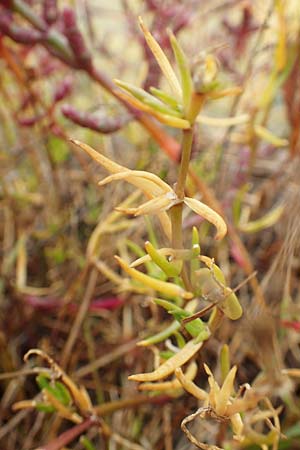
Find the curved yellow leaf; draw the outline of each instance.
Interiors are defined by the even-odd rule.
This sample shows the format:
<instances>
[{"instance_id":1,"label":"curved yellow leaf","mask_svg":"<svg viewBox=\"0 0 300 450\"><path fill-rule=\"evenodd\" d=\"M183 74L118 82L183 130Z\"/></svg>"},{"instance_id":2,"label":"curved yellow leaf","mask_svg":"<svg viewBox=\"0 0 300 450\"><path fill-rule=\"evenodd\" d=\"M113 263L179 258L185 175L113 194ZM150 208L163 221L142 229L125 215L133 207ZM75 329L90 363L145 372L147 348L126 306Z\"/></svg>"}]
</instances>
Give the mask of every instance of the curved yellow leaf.
<instances>
[{"instance_id":1,"label":"curved yellow leaf","mask_svg":"<svg viewBox=\"0 0 300 450\"><path fill-rule=\"evenodd\" d=\"M116 255L115 258L124 271L134 279L142 283L152 289L165 294L169 296L174 296L174 297L178 296L182 297L186 299L191 299L194 295L190 292L186 291L181 287L173 283L163 281L150 277L150 276L130 267L126 262Z\"/></svg>"},{"instance_id":2,"label":"curved yellow leaf","mask_svg":"<svg viewBox=\"0 0 300 450\"><path fill-rule=\"evenodd\" d=\"M173 380L164 382L156 383L148 382L150 383L144 383L139 386L139 390L146 391L158 391L175 390L184 387L178 378L174 378ZM185 374L181 373L188 382L194 379L197 374L197 364L193 361L188 367ZM176 369L176 371L182 369Z\"/></svg>"},{"instance_id":3,"label":"curved yellow leaf","mask_svg":"<svg viewBox=\"0 0 300 450\"><path fill-rule=\"evenodd\" d=\"M127 378L131 380L144 382L149 381L154 381L162 379L173 373L177 368L182 366L188 361L199 351L203 344L202 342L196 344L192 339L177 353L160 366L154 371L149 373L145 373L132 375Z\"/></svg>"},{"instance_id":4,"label":"curved yellow leaf","mask_svg":"<svg viewBox=\"0 0 300 450\"><path fill-rule=\"evenodd\" d=\"M139 17L139 23L143 33L146 41L157 62L168 82L171 88L178 99L182 99L182 90L180 84L174 71L167 57L144 23L141 17Z\"/></svg>"},{"instance_id":5,"label":"curved yellow leaf","mask_svg":"<svg viewBox=\"0 0 300 450\"><path fill-rule=\"evenodd\" d=\"M185 197L184 202L187 206L199 215L214 225L217 229L217 233L214 239L220 240L226 235L227 231L227 226L223 218L215 211L205 204L196 199Z\"/></svg>"},{"instance_id":6,"label":"curved yellow leaf","mask_svg":"<svg viewBox=\"0 0 300 450\"><path fill-rule=\"evenodd\" d=\"M152 199L135 208L119 208L121 207L114 208L118 211L136 216L151 214L157 214L164 211L168 209L174 205L174 200L168 198L166 194L163 194Z\"/></svg>"}]
</instances>

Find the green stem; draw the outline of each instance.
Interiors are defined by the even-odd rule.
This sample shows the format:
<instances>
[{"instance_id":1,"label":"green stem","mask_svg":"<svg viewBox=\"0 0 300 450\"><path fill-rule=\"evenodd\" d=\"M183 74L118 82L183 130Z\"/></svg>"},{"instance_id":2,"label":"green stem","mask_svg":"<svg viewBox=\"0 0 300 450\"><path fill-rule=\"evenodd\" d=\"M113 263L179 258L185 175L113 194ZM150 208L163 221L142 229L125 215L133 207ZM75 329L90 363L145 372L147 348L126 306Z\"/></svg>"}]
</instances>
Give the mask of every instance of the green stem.
<instances>
[{"instance_id":1,"label":"green stem","mask_svg":"<svg viewBox=\"0 0 300 450\"><path fill-rule=\"evenodd\" d=\"M188 172L192 144L193 134L193 126L191 129L183 131L182 144L182 153L180 166L177 186L176 187L176 193L179 199L183 200L186 180ZM170 213L172 229L172 247L175 249L182 249L183 247L182 219L183 204L182 202L175 205L170 209ZM186 289L191 290L191 284L188 273L187 269L186 264L183 264L182 272L181 275Z\"/></svg>"},{"instance_id":2,"label":"green stem","mask_svg":"<svg viewBox=\"0 0 300 450\"><path fill-rule=\"evenodd\" d=\"M173 206L170 210L170 214L172 229L172 247L175 249L182 249L183 247L182 221L183 204L179 202L179 204Z\"/></svg>"},{"instance_id":3,"label":"green stem","mask_svg":"<svg viewBox=\"0 0 300 450\"><path fill-rule=\"evenodd\" d=\"M13 3L13 7L16 12L17 12L31 23L34 27L40 31L45 31L47 28L47 24L36 14L35 13L24 1L20 0L14 0Z\"/></svg>"},{"instance_id":4,"label":"green stem","mask_svg":"<svg viewBox=\"0 0 300 450\"><path fill-rule=\"evenodd\" d=\"M184 193L186 181L189 165L191 154L193 135L193 126L191 128L187 130L183 130L182 143L182 150L180 167L179 171L178 180L176 188L176 193L179 199L184 199Z\"/></svg>"},{"instance_id":5,"label":"green stem","mask_svg":"<svg viewBox=\"0 0 300 450\"><path fill-rule=\"evenodd\" d=\"M183 249L182 217L183 207L183 201L185 194L185 186L189 168L194 130L194 122L204 102L204 97L205 96L193 93L191 97L190 104L186 116L187 120L189 120L191 124L191 129L183 130L181 146L181 159L177 183L175 189L176 195L181 202L173 206L170 210L170 214L172 229L172 247L175 249ZM186 289L191 290L191 285L186 264L183 264L183 267L181 275L186 288Z\"/></svg>"}]
</instances>

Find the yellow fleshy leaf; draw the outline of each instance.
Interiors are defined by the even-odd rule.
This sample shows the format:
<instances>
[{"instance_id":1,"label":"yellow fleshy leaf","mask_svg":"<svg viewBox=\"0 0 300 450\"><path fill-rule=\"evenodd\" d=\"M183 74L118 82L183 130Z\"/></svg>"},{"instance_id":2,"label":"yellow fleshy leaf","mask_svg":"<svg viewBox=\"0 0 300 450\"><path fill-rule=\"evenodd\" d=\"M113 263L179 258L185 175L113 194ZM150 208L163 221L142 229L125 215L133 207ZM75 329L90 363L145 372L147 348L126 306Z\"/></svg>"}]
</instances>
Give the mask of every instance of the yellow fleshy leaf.
<instances>
[{"instance_id":1,"label":"yellow fleshy leaf","mask_svg":"<svg viewBox=\"0 0 300 450\"><path fill-rule=\"evenodd\" d=\"M183 387L181 383L178 378L177 378L172 379L174 380L157 383L148 382L150 383L144 383L139 386L139 390L146 391L158 391L175 390L180 388ZM197 364L193 361L188 367L185 374L183 375L186 380L189 381L193 380L197 374ZM179 370L181 369L177 369L175 370Z\"/></svg>"},{"instance_id":2,"label":"yellow fleshy leaf","mask_svg":"<svg viewBox=\"0 0 300 450\"><path fill-rule=\"evenodd\" d=\"M237 86L235 87L229 88L221 90L214 91L210 92L207 94L210 99L217 99L222 98L227 96L231 96L240 95L243 91L243 89L241 87Z\"/></svg>"},{"instance_id":3,"label":"yellow fleshy leaf","mask_svg":"<svg viewBox=\"0 0 300 450\"><path fill-rule=\"evenodd\" d=\"M182 129L188 129L192 126L189 121L185 119L162 113L158 111L129 94L124 92L118 92L118 96L135 108L140 110L146 112L156 118L160 122L172 127Z\"/></svg>"},{"instance_id":4,"label":"yellow fleshy leaf","mask_svg":"<svg viewBox=\"0 0 300 450\"><path fill-rule=\"evenodd\" d=\"M218 395L216 399L216 410L217 414L221 415L225 415L227 405L231 394L232 394L233 389L233 385L237 369L237 367L233 366L226 377Z\"/></svg>"},{"instance_id":5,"label":"yellow fleshy leaf","mask_svg":"<svg viewBox=\"0 0 300 450\"><path fill-rule=\"evenodd\" d=\"M139 189L145 194L147 198L151 199L158 195L169 192L172 193L173 191L171 187L157 176L154 174L148 172L131 170L116 163L95 150L92 147L77 140L71 139L69 140L82 149L91 156L94 160L111 173L113 174L105 179L99 184L104 184L117 179L124 179ZM163 229L167 237L171 238L171 222L166 212L159 212L158 217L161 223Z\"/></svg>"},{"instance_id":6,"label":"yellow fleshy leaf","mask_svg":"<svg viewBox=\"0 0 300 450\"><path fill-rule=\"evenodd\" d=\"M173 192L172 188L166 183L157 176L149 172L143 171L132 170L126 169L126 171L119 172L109 176L97 183L102 186L111 182L119 180L124 180L138 187L145 193L150 197L153 197L165 193L169 192Z\"/></svg>"},{"instance_id":7,"label":"yellow fleshy leaf","mask_svg":"<svg viewBox=\"0 0 300 450\"><path fill-rule=\"evenodd\" d=\"M215 211L205 204L196 199L185 197L184 202L187 206L199 215L214 225L217 229L217 233L214 239L220 240L226 235L227 231L227 226L223 218Z\"/></svg>"},{"instance_id":8,"label":"yellow fleshy leaf","mask_svg":"<svg viewBox=\"0 0 300 450\"><path fill-rule=\"evenodd\" d=\"M137 374L129 376L128 379L131 380L144 382L149 381L154 381L159 380L165 378L176 370L177 368L182 366L188 361L199 351L203 344L202 342L196 344L193 340L187 343L181 350L156 369L155 371L148 373Z\"/></svg>"},{"instance_id":9,"label":"yellow fleshy leaf","mask_svg":"<svg viewBox=\"0 0 300 450\"><path fill-rule=\"evenodd\" d=\"M131 214L135 216L145 215L150 214L157 214L168 209L174 205L174 200L167 195L169 194L164 194L154 198L135 208L116 208L116 210L127 214Z\"/></svg>"},{"instance_id":10,"label":"yellow fleshy leaf","mask_svg":"<svg viewBox=\"0 0 300 450\"><path fill-rule=\"evenodd\" d=\"M206 400L208 396L208 394L203 390L196 385L193 381L188 379L186 375L182 371L180 367L175 370L175 374L180 383L184 389L192 395L199 400Z\"/></svg>"},{"instance_id":11,"label":"yellow fleshy leaf","mask_svg":"<svg viewBox=\"0 0 300 450\"><path fill-rule=\"evenodd\" d=\"M159 280L151 277L131 267L124 261L119 257L115 255L115 258L124 271L134 279L142 283L150 288L167 295L173 297L179 296L187 299L191 299L194 295L190 292L186 291L181 287L175 284Z\"/></svg>"},{"instance_id":12,"label":"yellow fleshy leaf","mask_svg":"<svg viewBox=\"0 0 300 450\"><path fill-rule=\"evenodd\" d=\"M196 122L206 125L210 126L223 127L230 127L236 125L243 124L249 122L250 118L251 117L247 114L243 114L238 116L223 118L217 117L212 117L206 116L201 114L197 117Z\"/></svg>"},{"instance_id":13,"label":"yellow fleshy leaf","mask_svg":"<svg viewBox=\"0 0 300 450\"><path fill-rule=\"evenodd\" d=\"M146 41L157 62L168 82L174 94L176 95L177 99L181 100L182 96L182 90L180 84L174 71L167 57L144 23L141 17L139 17L139 23L144 35Z\"/></svg>"},{"instance_id":14,"label":"yellow fleshy leaf","mask_svg":"<svg viewBox=\"0 0 300 450\"><path fill-rule=\"evenodd\" d=\"M255 124L254 129L255 134L263 140L270 143L276 147L284 147L288 146L289 142L287 139L279 138L266 128L260 125L256 125Z\"/></svg>"},{"instance_id":15,"label":"yellow fleshy leaf","mask_svg":"<svg viewBox=\"0 0 300 450\"><path fill-rule=\"evenodd\" d=\"M248 233L252 233L260 231L264 229L272 226L276 224L280 218L284 210L284 206L283 205L279 205L279 206L273 209L259 219L243 224L239 224L238 228L242 231Z\"/></svg>"}]
</instances>

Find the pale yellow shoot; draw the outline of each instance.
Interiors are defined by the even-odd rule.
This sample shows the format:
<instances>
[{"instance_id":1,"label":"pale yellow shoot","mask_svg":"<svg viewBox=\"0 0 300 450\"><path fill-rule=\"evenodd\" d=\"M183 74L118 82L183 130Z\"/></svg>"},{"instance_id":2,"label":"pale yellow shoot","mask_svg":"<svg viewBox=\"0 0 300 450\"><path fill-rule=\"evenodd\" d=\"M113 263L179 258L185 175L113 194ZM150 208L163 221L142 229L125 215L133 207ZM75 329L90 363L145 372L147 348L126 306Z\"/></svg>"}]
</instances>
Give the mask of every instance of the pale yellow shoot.
<instances>
[{"instance_id":1,"label":"pale yellow shoot","mask_svg":"<svg viewBox=\"0 0 300 450\"><path fill-rule=\"evenodd\" d=\"M184 290L183 288L175 284L167 282L162 281L151 277L130 267L126 262L117 256L115 258L124 271L134 279L138 281L152 289L162 293L171 297L175 297L178 296L182 297L186 299L191 299L193 296L193 294Z\"/></svg>"},{"instance_id":2,"label":"pale yellow shoot","mask_svg":"<svg viewBox=\"0 0 300 450\"><path fill-rule=\"evenodd\" d=\"M238 116L224 118L216 117L212 117L206 116L201 114L197 116L196 122L206 125L210 126L221 127L229 127L246 123L248 123L251 117L247 114L243 114Z\"/></svg>"},{"instance_id":3,"label":"pale yellow shoot","mask_svg":"<svg viewBox=\"0 0 300 450\"><path fill-rule=\"evenodd\" d=\"M219 396L220 388L213 375L209 367L205 364L204 363L204 368L208 376L208 382L210 387L210 391L208 395L209 400L209 404L214 408L216 407L217 398L218 394Z\"/></svg>"},{"instance_id":4,"label":"pale yellow shoot","mask_svg":"<svg viewBox=\"0 0 300 450\"><path fill-rule=\"evenodd\" d=\"M204 342L196 343L192 340L187 343L181 350L156 369L155 371L148 373L137 374L129 376L127 379L141 382L156 381L165 378L174 372L178 368L182 366L187 362L199 351Z\"/></svg>"},{"instance_id":5,"label":"pale yellow shoot","mask_svg":"<svg viewBox=\"0 0 300 450\"><path fill-rule=\"evenodd\" d=\"M128 169L116 163L103 155L88 145L77 140L71 138L70 141L71 142L75 145L79 147L87 153L93 159L104 168L111 173L116 173L121 172Z\"/></svg>"},{"instance_id":6,"label":"pale yellow shoot","mask_svg":"<svg viewBox=\"0 0 300 450\"><path fill-rule=\"evenodd\" d=\"M17 402L12 405L12 410L15 411L21 410L24 409L32 408L36 408L38 404L38 402L34 400L23 400Z\"/></svg>"},{"instance_id":7,"label":"pale yellow shoot","mask_svg":"<svg viewBox=\"0 0 300 450\"><path fill-rule=\"evenodd\" d=\"M184 202L187 206L199 215L211 223L215 226L217 230L217 235L216 233L215 239L220 240L226 235L227 231L227 226L223 218L215 211L205 204L196 199L185 197Z\"/></svg>"},{"instance_id":8,"label":"pale yellow shoot","mask_svg":"<svg viewBox=\"0 0 300 450\"><path fill-rule=\"evenodd\" d=\"M240 414L238 413L234 414L230 417L230 419L231 423L233 432L235 436L233 437L237 440L241 441L243 438L242 434L243 434L244 425Z\"/></svg>"},{"instance_id":9,"label":"pale yellow shoot","mask_svg":"<svg viewBox=\"0 0 300 450\"><path fill-rule=\"evenodd\" d=\"M263 140L271 144L275 147L285 147L289 145L289 141L286 139L280 138L275 135L266 128L260 125L255 125L254 128L254 133Z\"/></svg>"},{"instance_id":10,"label":"pale yellow shoot","mask_svg":"<svg viewBox=\"0 0 300 450\"><path fill-rule=\"evenodd\" d=\"M208 398L208 394L203 390L196 385L193 381L188 379L186 375L182 371L180 367L175 370L175 374L178 380L184 389L192 395L199 400L203 401L207 399Z\"/></svg>"},{"instance_id":11,"label":"pale yellow shoot","mask_svg":"<svg viewBox=\"0 0 300 450\"><path fill-rule=\"evenodd\" d=\"M174 71L168 59L165 54L144 23L141 17L139 17L139 23L144 35L145 39L159 66L167 80L173 92L178 100L181 101L182 97L182 90L180 84Z\"/></svg>"},{"instance_id":12,"label":"pale yellow shoot","mask_svg":"<svg viewBox=\"0 0 300 450\"><path fill-rule=\"evenodd\" d=\"M152 199L136 208L122 208L118 207L116 210L127 214L131 214L135 216L150 214L157 214L160 212L166 211L176 203L172 198L168 197L168 194L163 194Z\"/></svg>"},{"instance_id":13,"label":"pale yellow shoot","mask_svg":"<svg viewBox=\"0 0 300 450\"><path fill-rule=\"evenodd\" d=\"M182 129L188 129L192 126L188 120L184 119L160 112L148 105L139 100L131 95L124 92L118 92L118 96L128 103L132 106L142 111L146 112L156 118L160 122L172 127Z\"/></svg>"},{"instance_id":14,"label":"pale yellow shoot","mask_svg":"<svg viewBox=\"0 0 300 450\"><path fill-rule=\"evenodd\" d=\"M173 259L178 260L190 260L193 255L191 250L183 249L163 248L161 248L157 250L162 256L171 256L173 261ZM130 266L134 268L145 263L146 262L151 261L151 257L147 254L139 258L131 263Z\"/></svg>"},{"instance_id":15,"label":"pale yellow shoot","mask_svg":"<svg viewBox=\"0 0 300 450\"><path fill-rule=\"evenodd\" d=\"M143 171L134 171L118 164L98 152L88 145L76 140L71 139L71 142L78 146L91 156L95 161L111 173L113 174L99 183L105 184L112 181L120 179L124 179L139 189L150 199L155 197L164 193L174 193L171 187L157 176L151 173ZM171 224L167 213L163 212L158 212L158 217L161 223L163 229L167 237L170 238L171 234Z\"/></svg>"},{"instance_id":16,"label":"pale yellow shoot","mask_svg":"<svg viewBox=\"0 0 300 450\"><path fill-rule=\"evenodd\" d=\"M237 87L228 88L223 90L217 91L212 91L206 94L210 99L217 99L225 97L230 96L240 95L243 91L244 90L240 87L236 86Z\"/></svg>"},{"instance_id":17,"label":"pale yellow shoot","mask_svg":"<svg viewBox=\"0 0 300 450\"><path fill-rule=\"evenodd\" d=\"M216 410L217 414L222 415L226 414L226 410L229 400L229 399L233 391L233 386L236 374L237 368L236 366L233 366L229 372L224 382L216 399Z\"/></svg>"},{"instance_id":18,"label":"pale yellow shoot","mask_svg":"<svg viewBox=\"0 0 300 450\"><path fill-rule=\"evenodd\" d=\"M272 226L276 224L280 218L284 210L284 206L283 205L279 205L279 206L273 209L266 214L262 217L256 220L248 222L243 224L239 224L238 228L242 231L248 233L254 233L262 230Z\"/></svg>"},{"instance_id":19,"label":"pale yellow shoot","mask_svg":"<svg viewBox=\"0 0 300 450\"><path fill-rule=\"evenodd\" d=\"M142 190L145 194L152 198L158 193L160 194L165 191L162 188L162 182L165 190L173 190L157 176L146 172L141 177L141 171L137 171L137 175L131 179L131 184ZM112 174L116 174L118 179L118 174L125 173L123 178L126 178L126 174L130 173L134 174L134 171L127 168L116 163L103 155L88 145L76 140L71 139L71 142L78 146L91 156L94 160ZM105 183L113 180L112 178L108 181L106 179ZM157 188L161 185L161 189ZM147 177L144 175L147 173Z\"/></svg>"},{"instance_id":20,"label":"pale yellow shoot","mask_svg":"<svg viewBox=\"0 0 300 450\"><path fill-rule=\"evenodd\" d=\"M141 171L126 169L126 171L111 175L100 181L98 184L102 186L113 181L124 180L132 184L136 183L140 183L140 186L144 186L142 190L150 196L153 197L160 194L169 192L173 192L172 188L160 178L154 174L145 171ZM151 192L149 189L149 182L153 183L151 186Z\"/></svg>"},{"instance_id":21,"label":"pale yellow shoot","mask_svg":"<svg viewBox=\"0 0 300 450\"><path fill-rule=\"evenodd\" d=\"M176 390L182 388L180 387L184 387L178 378L174 378L174 379L170 381L151 383L144 383L139 386L139 390L144 391L163 391ZM186 382L193 382L190 380L193 380L197 374L197 364L193 361L188 367L185 374L182 373L183 377L188 381ZM176 369L175 374L177 370L182 370L180 369Z\"/></svg>"}]
</instances>

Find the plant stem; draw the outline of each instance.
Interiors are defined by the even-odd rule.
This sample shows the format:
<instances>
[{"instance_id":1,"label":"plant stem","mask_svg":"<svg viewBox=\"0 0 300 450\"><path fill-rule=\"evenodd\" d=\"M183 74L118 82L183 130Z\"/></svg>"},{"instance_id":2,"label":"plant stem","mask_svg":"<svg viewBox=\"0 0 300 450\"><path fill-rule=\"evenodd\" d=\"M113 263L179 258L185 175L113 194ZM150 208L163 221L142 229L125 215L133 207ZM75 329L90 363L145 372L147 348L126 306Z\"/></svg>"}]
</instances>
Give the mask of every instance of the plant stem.
<instances>
[{"instance_id":1,"label":"plant stem","mask_svg":"<svg viewBox=\"0 0 300 450\"><path fill-rule=\"evenodd\" d=\"M178 181L175 190L177 195L180 200L183 200L186 180L188 171L191 152L193 135L193 126L191 129L183 131L182 142L182 150L180 167L179 172ZM183 206L182 202L173 206L170 210L170 214L172 229L172 247L175 249L179 249L183 248L182 218ZM187 269L186 264L183 264L182 272L181 275L186 289L191 290L191 284L189 278Z\"/></svg>"},{"instance_id":2,"label":"plant stem","mask_svg":"<svg viewBox=\"0 0 300 450\"><path fill-rule=\"evenodd\" d=\"M175 191L178 198L181 202L173 206L170 210L170 214L172 229L172 247L175 249L179 249L183 248L182 218L183 206L183 200L184 198L186 181L189 169L189 165L191 156L192 145L194 130L194 122L204 102L204 96L193 93L191 98L189 107L186 116L187 120L189 120L191 124L191 129L183 130L181 146L181 158L177 184L176 183ZM181 274L186 289L191 290L192 286L190 281L186 264L184 262Z\"/></svg>"},{"instance_id":3,"label":"plant stem","mask_svg":"<svg viewBox=\"0 0 300 450\"><path fill-rule=\"evenodd\" d=\"M184 192L189 165L191 154L192 143L193 137L193 126L191 128L187 130L183 130L182 143L182 150L180 166L179 171L178 180L176 188L176 193L179 199L184 199Z\"/></svg>"},{"instance_id":4,"label":"plant stem","mask_svg":"<svg viewBox=\"0 0 300 450\"><path fill-rule=\"evenodd\" d=\"M182 221L182 218L183 204L181 203L178 204L173 206L170 210L170 214L172 229L172 247L175 249L182 249L183 247Z\"/></svg>"},{"instance_id":5,"label":"plant stem","mask_svg":"<svg viewBox=\"0 0 300 450\"><path fill-rule=\"evenodd\" d=\"M59 450L63 447L71 442L84 432L94 426L98 424L97 420L91 419L93 418L88 418L79 424L68 430L64 432L59 436L52 441L40 447L35 450Z\"/></svg>"}]
</instances>

